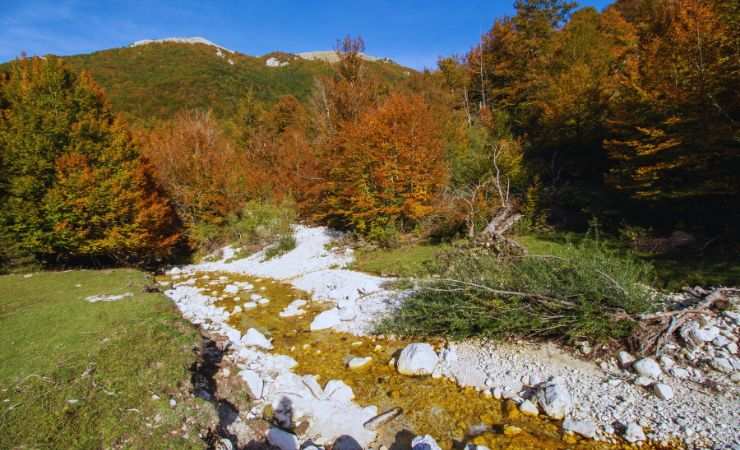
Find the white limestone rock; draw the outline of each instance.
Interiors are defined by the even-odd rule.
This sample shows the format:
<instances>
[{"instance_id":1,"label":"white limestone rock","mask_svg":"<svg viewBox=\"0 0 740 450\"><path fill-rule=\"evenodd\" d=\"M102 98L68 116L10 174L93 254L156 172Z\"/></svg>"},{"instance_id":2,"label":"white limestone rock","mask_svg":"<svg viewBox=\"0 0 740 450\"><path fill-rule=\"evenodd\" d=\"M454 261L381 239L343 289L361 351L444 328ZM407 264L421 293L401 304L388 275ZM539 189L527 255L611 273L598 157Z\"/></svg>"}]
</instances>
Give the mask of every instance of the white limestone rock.
<instances>
[{"instance_id":1,"label":"white limestone rock","mask_svg":"<svg viewBox=\"0 0 740 450\"><path fill-rule=\"evenodd\" d=\"M634 422L632 422L627 425L623 435L624 439L631 443L641 442L647 440L643 430L641 426Z\"/></svg>"},{"instance_id":2,"label":"white limestone rock","mask_svg":"<svg viewBox=\"0 0 740 450\"><path fill-rule=\"evenodd\" d=\"M533 416L538 416L539 412L538 406L529 400L525 400L518 406L522 414Z\"/></svg>"},{"instance_id":3,"label":"white limestone rock","mask_svg":"<svg viewBox=\"0 0 740 450\"><path fill-rule=\"evenodd\" d=\"M252 399L257 400L261 399L263 394L264 384L263 380L258 373L252 370L247 369L241 371L240 375L247 385L247 389L249 394Z\"/></svg>"},{"instance_id":4,"label":"white limestone rock","mask_svg":"<svg viewBox=\"0 0 740 450\"><path fill-rule=\"evenodd\" d=\"M634 363L635 359L631 354L625 351L620 351L618 354L618 359L620 367L625 368L629 367L630 366Z\"/></svg>"},{"instance_id":5,"label":"white limestone rock","mask_svg":"<svg viewBox=\"0 0 740 450\"><path fill-rule=\"evenodd\" d=\"M334 327L339 324L341 320L337 308L332 309L328 310L321 313L316 316L310 325L310 330L315 331L327 329Z\"/></svg>"},{"instance_id":6,"label":"white limestone rock","mask_svg":"<svg viewBox=\"0 0 740 450\"><path fill-rule=\"evenodd\" d=\"M432 374L439 361L438 357L432 346L426 343L413 343L404 348L399 357L397 363L397 368L398 372L404 375L409 375L413 376L422 375L428 375Z\"/></svg>"},{"instance_id":7,"label":"white limestone rock","mask_svg":"<svg viewBox=\"0 0 740 450\"><path fill-rule=\"evenodd\" d=\"M550 417L556 419L562 419L571 411L573 404L571 396L563 379L559 377L552 377L543 385L538 389L537 396L538 403L544 412Z\"/></svg>"},{"instance_id":8,"label":"white limestone rock","mask_svg":"<svg viewBox=\"0 0 740 450\"><path fill-rule=\"evenodd\" d=\"M659 379L662 374L662 370L660 366L654 359L650 358L643 358L633 364L633 368L637 374L646 377L654 379Z\"/></svg>"},{"instance_id":9,"label":"white limestone rock","mask_svg":"<svg viewBox=\"0 0 740 450\"><path fill-rule=\"evenodd\" d=\"M587 420L576 420L568 416L564 421L562 425L564 431L574 433L582 436L589 439L593 439L596 435L597 430L596 426L593 421Z\"/></svg>"},{"instance_id":10,"label":"white limestone rock","mask_svg":"<svg viewBox=\"0 0 740 450\"><path fill-rule=\"evenodd\" d=\"M655 383L653 386L653 390L656 396L662 400L670 400L674 397L673 389L669 385L662 383Z\"/></svg>"},{"instance_id":11,"label":"white limestone rock","mask_svg":"<svg viewBox=\"0 0 740 450\"><path fill-rule=\"evenodd\" d=\"M267 339L264 335L254 328L249 328L246 333L241 339L241 343L246 346L256 347L268 350L273 348L273 347L269 339Z\"/></svg>"},{"instance_id":12,"label":"white limestone rock","mask_svg":"<svg viewBox=\"0 0 740 450\"><path fill-rule=\"evenodd\" d=\"M369 364L372 360L372 357L353 357L348 361L347 365L349 369L358 369L364 367Z\"/></svg>"},{"instance_id":13,"label":"white limestone rock","mask_svg":"<svg viewBox=\"0 0 740 450\"><path fill-rule=\"evenodd\" d=\"M720 331L716 326L706 326L702 327L697 321L691 321L681 327L680 332L679 332L684 341L693 346L700 346L707 342L710 342L718 336Z\"/></svg>"}]
</instances>

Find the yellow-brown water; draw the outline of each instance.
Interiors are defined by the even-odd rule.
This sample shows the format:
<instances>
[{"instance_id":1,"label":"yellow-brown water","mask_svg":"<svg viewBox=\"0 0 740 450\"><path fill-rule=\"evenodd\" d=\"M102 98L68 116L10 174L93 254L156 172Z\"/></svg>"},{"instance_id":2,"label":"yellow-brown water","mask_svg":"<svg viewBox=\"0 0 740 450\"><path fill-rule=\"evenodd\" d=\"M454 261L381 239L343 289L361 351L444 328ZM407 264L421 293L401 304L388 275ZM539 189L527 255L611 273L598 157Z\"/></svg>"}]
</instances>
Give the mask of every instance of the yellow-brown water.
<instances>
[{"instance_id":1,"label":"yellow-brown water","mask_svg":"<svg viewBox=\"0 0 740 450\"><path fill-rule=\"evenodd\" d=\"M321 302L311 301L303 309L307 312L300 317L280 318L278 314L295 299L311 300L307 294L274 280L227 273L195 274L196 285L208 295L223 298L216 304L231 312L237 304L243 303L253 292L269 299L270 303L231 316L230 325L242 332L253 326L272 339L275 353L289 355L297 361L296 373L317 375L321 384L333 379L340 379L353 388L356 402L362 406L376 405L380 412L399 406L404 410L402 415L380 429L380 441L389 447L393 443L400 444L417 434L431 434L443 448L459 448L470 442L494 449L601 449L634 448L626 443L612 444L581 439L572 435L564 435L558 422L539 417L523 416L514 404L485 397L474 389L458 387L453 381L428 377L409 377L400 375L387 363L407 342L376 337L360 337L333 331L309 331L309 326L314 316L329 306ZM253 290L232 295L224 293L223 289L229 282L246 281L254 286ZM371 363L361 369L351 370L345 365L352 356L373 358ZM229 278L226 283L210 284L224 276ZM652 445L644 445L639 448L659 448Z\"/></svg>"}]
</instances>

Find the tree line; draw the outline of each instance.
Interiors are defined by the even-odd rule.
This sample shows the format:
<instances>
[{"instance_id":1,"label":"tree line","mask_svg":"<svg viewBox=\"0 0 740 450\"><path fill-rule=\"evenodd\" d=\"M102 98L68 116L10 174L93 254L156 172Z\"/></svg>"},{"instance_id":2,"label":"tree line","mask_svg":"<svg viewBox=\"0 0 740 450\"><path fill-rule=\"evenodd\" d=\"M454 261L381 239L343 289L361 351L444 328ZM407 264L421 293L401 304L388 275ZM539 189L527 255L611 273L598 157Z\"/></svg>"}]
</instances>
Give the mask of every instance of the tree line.
<instances>
[{"instance_id":1,"label":"tree line","mask_svg":"<svg viewBox=\"0 0 740 450\"><path fill-rule=\"evenodd\" d=\"M473 238L516 217L531 227L558 226L579 229L594 217L615 228L629 223L669 230L679 227L736 238L740 184L740 6L729 0L619 0L601 12L560 0L516 0L514 16L498 19L466 55L440 58L438 69L409 74L405 80L391 83L369 73L360 54L365 43L349 36L336 44L339 58L330 75L318 77L308 102L287 95L270 104L259 101L253 91L245 92L233 117L218 118L208 111L182 111L176 118L145 129L132 129L112 112L103 94L88 75L71 73L58 59L18 59L0 83L0 241L0 258L7 260L28 257L48 263L104 262L153 263L200 246L218 244L220 229L250 214L249 207L259 201L295 209L303 220L349 230L383 245L392 245L405 232L440 240L462 235Z\"/></svg>"}]
</instances>

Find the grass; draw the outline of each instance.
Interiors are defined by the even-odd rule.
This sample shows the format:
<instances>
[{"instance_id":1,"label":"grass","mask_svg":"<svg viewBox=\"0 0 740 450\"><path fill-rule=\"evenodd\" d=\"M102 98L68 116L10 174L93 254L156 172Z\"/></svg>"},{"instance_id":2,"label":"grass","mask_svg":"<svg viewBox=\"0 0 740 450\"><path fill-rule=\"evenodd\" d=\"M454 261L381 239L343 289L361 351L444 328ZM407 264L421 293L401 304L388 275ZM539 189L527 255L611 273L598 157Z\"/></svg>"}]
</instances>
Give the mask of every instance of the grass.
<instances>
[{"instance_id":1,"label":"grass","mask_svg":"<svg viewBox=\"0 0 740 450\"><path fill-rule=\"evenodd\" d=\"M83 449L112 448L203 448L203 443L197 434L214 420L212 406L189 395L190 366L195 360L194 348L200 341L195 329L181 319L171 303L162 294L142 292L149 279L142 271L118 270L34 273L31 277L10 275L0 277L0 380L0 448L76 448ZM87 296L101 294L121 294L130 291L134 296L115 302L88 303L84 300ZM174 409L169 402L172 397L178 402Z\"/></svg>"},{"instance_id":2,"label":"grass","mask_svg":"<svg viewBox=\"0 0 740 450\"><path fill-rule=\"evenodd\" d=\"M423 243L416 243L402 246L397 248L386 248L360 249L355 252L355 259L351 269L378 275L408 278L413 277L422 277L430 274L430 266L438 255L450 248L449 244L434 245Z\"/></svg>"},{"instance_id":3,"label":"grass","mask_svg":"<svg viewBox=\"0 0 740 450\"><path fill-rule=\"evenodd\" d=\"M654 287L675 292L685 286L716 286L720 285L731 286L740 286L740 258L736 257L736 252L729 252L697 254L696 252L686 251L661 255L642 254L631 251L624 243L614 239L607 238L606 244L615 249L625 252L629 252L641 260L653 266L655 271ZM570 242L578 242L583 236L572 233L549 233L547 234L530 234L514 237L532 254L556 254L564 248Z\"/></svg>"}]
</instances>

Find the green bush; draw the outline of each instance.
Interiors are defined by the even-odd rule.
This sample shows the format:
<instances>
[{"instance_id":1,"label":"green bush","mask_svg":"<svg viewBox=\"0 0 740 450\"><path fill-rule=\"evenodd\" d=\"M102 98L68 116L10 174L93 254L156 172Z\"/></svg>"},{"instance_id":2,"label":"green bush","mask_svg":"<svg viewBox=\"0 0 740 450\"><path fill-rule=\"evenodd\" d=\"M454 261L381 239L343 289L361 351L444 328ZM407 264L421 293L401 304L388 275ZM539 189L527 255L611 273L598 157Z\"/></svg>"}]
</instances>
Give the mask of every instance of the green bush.
<instances>
[{"instance_id":1,"label":"green bush","mask_svg":"<svg viewBox=\"0 0 740 450\"><path fill-rule=\"evenodd\" d=\"M229 244L239 247L247 247L257 245L264 246L276 241L282 247L286 246L288 237L292 238L291 224L295 222L297 215L292 202L274 203L254 200L247 203L238 214L234 214L228 217L220 224L203 223L193 226L190 230L190 238L195 245L199 253L208 253L223 245Z\"/></svg>"},{"instance_id":2,"label":"green bush","mask_svg":"<svg viewBox=\"0 0 740 450\"><path fill-rule=\"evenodd\" d=\"M475 336L498 337L510 336L560 338L569 341L581 338L600 340L626 337L634 324L633 317L650 309L650 294L646 283L652 275L652 269L645 264L610 249L597 241L586 239L579 244L568 244L561 247L555 255L496 256L479 249L455 249L439 258L437 270L439 276L415 291L394 314L379 325L379 332L409 335L443 335L455 338Z\"/></svg>"},{"instance_id":3,"label":"green bush","mask_svg":"<svg viewBox=\"0 0 740 450\"><path fill-rule=\"evenodd\" d=\"M296 242L295 237L291 234L287 234L281 236L277 242L266 249L265 254L265 259L268 260L286 253L290 251L296 247Z\"/></svg>"}]
</instances>

